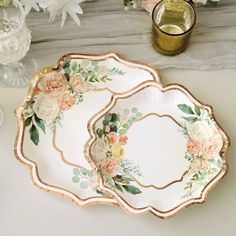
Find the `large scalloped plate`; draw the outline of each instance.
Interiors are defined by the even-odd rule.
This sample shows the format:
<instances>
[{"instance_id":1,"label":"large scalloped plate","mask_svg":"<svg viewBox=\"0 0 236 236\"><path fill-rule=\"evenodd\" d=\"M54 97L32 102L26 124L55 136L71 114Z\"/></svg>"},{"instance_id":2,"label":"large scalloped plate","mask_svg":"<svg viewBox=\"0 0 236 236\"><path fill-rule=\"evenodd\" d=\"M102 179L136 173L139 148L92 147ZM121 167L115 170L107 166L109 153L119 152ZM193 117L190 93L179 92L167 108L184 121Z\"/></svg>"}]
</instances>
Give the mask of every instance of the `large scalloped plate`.
<instances>
[{"instance_id":1,"label":"large scalloped plate","mask_svg":"<svg viewBox=\"0 0 236 236\"><path fill-rule=\"evenodd\" d=\"M100 181L100 188L114 196L123 208L128 212L134 214L141 214L149 212L161 218L170 218L182 209L190 205L204 202L208 192L226 175L228 168L226 154L229 147L229 139L227 135L216 121L211 107L200 102L195 98L184 88L177 84L164 87L155 83L151 82L139 86L132 91L122 95L114 95L109 105L98 114L91 118L89 128L91 137L86 144L86 156L92 167L98 170Z\"/></svg>"},{"instance_id":2,"label":"large scalloped plate","mask_svg":"<svg viewBox=\"0 0 236 236\"><path fill-rule=\"evenodd\" d=\"M30 168L31 179L36 186L45 191L58 193L70 199L81 207L96 203L105 204L117 204L116 200L108 193L100 190L98 186L98 177L84 157L84 144L89 136L87 128L87 123L91 116L100 110L110 102L112 96L116 94L123 94L148 81L155 81L155 83L160 83L160 77L158 71L146 65L132 62L123 59L113 52L103 55L69 54L61 57L56 66L43 68L37 72L32 80L26 97L23 103L15 112L18 127L15 144L15 154L17 159L22 162Z\"/></svg>"}]
</instances>

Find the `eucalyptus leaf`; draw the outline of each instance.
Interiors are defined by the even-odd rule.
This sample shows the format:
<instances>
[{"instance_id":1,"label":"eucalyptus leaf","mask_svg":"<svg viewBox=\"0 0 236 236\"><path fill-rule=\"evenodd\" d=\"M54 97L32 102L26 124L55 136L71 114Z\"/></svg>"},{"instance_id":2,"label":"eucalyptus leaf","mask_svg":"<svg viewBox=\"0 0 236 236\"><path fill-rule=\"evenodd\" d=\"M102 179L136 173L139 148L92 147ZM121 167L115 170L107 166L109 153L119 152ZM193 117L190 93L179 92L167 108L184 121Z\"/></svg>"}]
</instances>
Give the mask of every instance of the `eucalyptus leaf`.
<instances>
[{"instance_id":1,"label":"eucalyptus leaf","mask_svg":"<svg viewBox=\"0 0 236 236\"><path fill-rule=\"evenodd\" d=\"M123 187L126 191L135 195L138 194L142 193L142 191L136 187L132 185L123 185Z\"/></svg>"},{"instance_id":2,"label":"eucalyptus leaf","mask_svg":"<svg viewBox=\"0 0 236 236\"><path fill-rule=\"evenodd\" d=\"M191 107L185 104L180 104L178 105L177 105L179 109L183 112L187 114L194 114L194 113Z\"/></svg>"},{"instance_id":3,"label":"eucalyptus leaf","mask_svg":"<svg viewBox=\"0 0 236 236\"><path fill-rule=\"evenodd\" d=\"M33 124L30 129L29 131L30 135L30 139L32 140L35 145L38 145L39 141L39 133L37 127Z\"/></svg>"},{"instance_id":4,"label":"eucalyptus leaf","mask_svg":"<svg viewBox=\"0 0 236 236\"><path fill-rule=\"evenodd\" d=\"M25 126L27 127L31 125L32 121L32 117L28 117L25 121Z\"/></svg>"},{"instance_id":5,"label":"eucalyptus leaf","mask_svg":"<svg viewBox=\"0 0 236 236\"><path fill-rule=\"evenodd\" d=\"M35 121L37 125L44 133L45 134L46 133L45 128L45 122L41 119L37 117L37 115L34 116L35 120Z\"/></svg>"}]
</instances>

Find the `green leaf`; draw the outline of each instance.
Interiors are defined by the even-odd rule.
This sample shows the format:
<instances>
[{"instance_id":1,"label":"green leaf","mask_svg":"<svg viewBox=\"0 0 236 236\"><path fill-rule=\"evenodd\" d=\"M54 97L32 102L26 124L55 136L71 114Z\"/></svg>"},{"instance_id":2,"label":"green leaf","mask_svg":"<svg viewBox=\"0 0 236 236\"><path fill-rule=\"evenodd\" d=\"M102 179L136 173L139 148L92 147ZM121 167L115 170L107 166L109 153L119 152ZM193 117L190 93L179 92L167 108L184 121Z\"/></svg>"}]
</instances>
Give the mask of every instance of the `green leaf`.
<instances>
[{"instance_id":1,"label":"green leaf","mask_svg":"<svg viewBox=\"0 0 236 236\"><path fill-rule=\"evenodd\" d=\"M93 172L88 170L87 173L88 176L91 177L93 176Z\"/></svg>"},{"instance_id":2,"label":"green leaf","mask_svg":"<svg viewBox=\"0 0 236 236\"><path fill-rule=\"evenodd\" d=\"M83 182L80 183L80 187L83 189L87 189L89 185L88 182L83 181Z\"/></svg>"},{"instance_id":3,"label":"green leaf","mask_svg":"<svg viewBox=\"0 0 236 236\"><path fill-rule=\"evenodd\" d=\"M138 111L138 109L136 108L132 108L132 110L130 110L134 113L137 113Z\"/></svg>"},{"instance_id":4,"label":"green leaf","mask_svg":"<svg viewBox=\"0 0 236 236\"><path fill-rule=\"evenodd\" d=\"M110 113L106 114L104 119L108 122L110 122L112 119L112 115L113 114Z\"/></svg>"},{"instance_id":5,"label":"green leaf","mask_svg":"<svg viewBox=\"0 0 236 236\"><path fill-rule=\"evenodd\" d=\"M32 140L35 145L38 145L39 139L39 135L37 127L33 124L30 129L29 131L30 135L30 139Z\"/></svg>"},{"instance_id":6,"label":"green leaf","mask_svg":"<svg viewBox=\"0 0 236 236\"><path fill-rule=\"evenodd\" d=\"M71 68L73 69L71 70L75 72L77 70L78 66L76 62L73 62Z\"/></svg>"},{"instance_id":7,"label":"green leaf","mask_svg":"<svg viewBox=\"0 0 236 236\"><path fill-rule=\"evenodd\" d=\"M97 134L99 138L103 138L102 137L104 133L102 129L98 128L96 131L96 135Z\"/></svg>"},{"instance_id":8,"label":"green leaf","mask_svg":"<svg viewBox=\"0 0 236 236\"><path fill-rule=\"evenodd\" d=\"M82 175L86 176L88 171L84 168L81 168L80 171Z\"/></svg>"},{"instance_id":9,"label":"green leaf","mask_svg":"<svg viewBox=\"0 0 236 236\"><path fill-rule=\"evenodd\" d=\"M142 113L138 112L137 112L136 116L139 117L139 118L143 116Z\"/></svg>"},{"instance_id":10,"label":"green leaf","mask_svg":"<svg viewBox=\"0 0 236 236\"><path fill-rule=\"evenodd\" d=\"M37 126L40 128L41 128L41 129L44 133L45 134L46 133L45 128L45 122L41 119L37 117L37 115L34 116Z\"/></svg>"},{"instance_id":11,"label":"green leaf","mask_svg":"<svg viewBox=\"0 0 236 236\"><path fill-rule=\"evenodd\" d=\"M138 194L142 193L142 191L136 187L132 185L123 185L123 188L128 192L134 194Z\"/></svg>"},{"instance_id":12,"label":"green leaf","mask_svg":"<svg viewBox=\"0 0 236 236\"><path fill-rule=\"evenodd\" d=\"M195 113L200 116L201 115L201 111L199 107L197 106L195 106L194 109Z\"/></svg>"},{"instance_id":13,"label":"green leaf","mask_svg":"<svg viewBox=\"0 0 236 236\"><path fill-rule=\"evenodd\" d=\"M191 123L193 123L197 121L199 119L195 117L182 117L182 118Z\"/></svg>"},{"instance_id":14,"label":"green leaf","mask_svg":"<svg viewBox=\"0 0 236 236\"><path fill-rule=\"evenodd\" d=\"M121 129L117 132L121 135L125 135L127 132L127 130L125 129Z\"/></svg>"},{"instance_id":15,"label":"green leaf","mask_svg":"<svg viewBox=\"0 0 236 236\"><path fill-rule=\"evenodd\" d=\"M65 69L70 67L70 62L66 62L63 66L64 70Z\"/></svg>"},{"instance_id":16,"label":"green leaf","mask_svg":"<svg viewBox=\"0 0 236 236\"><path fill-rule=\"evenodd\" d=\"M177 105L179 109L183 112L187 114L194 114L194 113L191 107L185 104L180 104L178 105Z\"/></svg>"},{"instance_id":17,"label":"green leaf","mask_svg":"<svg viewBox=\"0 0 236 236\"><path fill-rule=\"evenodd\" d=\"M80 179L77 175L72 177L72 181L75 183L77 183L81 180Z\"/></svg>"},{"instance_id":18,"label":"green leaf","mask_svg":"<svg viewBox=\"0 0 236 236\"><path fill-rule=\"evenodd\" d=\"M70 68L66 68L65 70L65 74L66 74L70 75L71 73L71 69Z\"/></svg>"},{"instance_id":19,"label":"green leaf","mask_svg":"<svg viewBox=\"0 0 236 236\"><path fill-rule=\"evenodd\" d=\"M98 62L96 61L92 61L91 65L93 66L97 66L98 64Z\"/></svg>"},{"instance_id":20,"label":"green leaf","mask_svg":"<svg viewBox=\"0 0 236 236\"><path fill-rule=\"evenodd\" d=\"M111 121L113 122L117 121L118 117L116 113L112 113L112 116Z\"/></svg>"},{"instance_id":21,"label":"green leaf","mask_svg":"<svg viewBox=\"0 0 236 236\"><path fill-rule=\"evenodd\" d=\"M31 125L32 121L32 117L28 117L25 121L25 126L27 127Z\"/></svg>"},{"instance_id":22,"label":"green leaf","mask_svg":"<svg viewBox=\"0 0 236 236\"><path fill-rule=\"evenodd\" d=\"M124 123L122 127L125 129L129 129L130 127L131 126L127 123L125 123L125 125Z\"/></svg>"},{"instance_id":23,"label":"green leaf","mask_svg":"<svg viewBox=\"0 0 236 236\"><path fill-rule=\"evenodd\" d=\"M70 75L66 73L64 74L68 82L70 79Z\"/></svg>"},{"instance_id":24,"label":"green leaf","mask_svg":"<svg viewBox=\"0 0 236 236\"><path fill-rule=\"evenodd\" d=\"M117 188L119 191L123 193L123 189L122 188L119 184L115 183L116 190Z\"/></svg>"},{"instance_id":25,"label":"green leaf","mask_svg":"<svg viewBox=\"0 0 236 236\"><path fill-rule=\"evenodd\" d=\"M80 169L78 168L74 168L73 171L74 175L80 175Z\"/></svg>"}]
</instances>

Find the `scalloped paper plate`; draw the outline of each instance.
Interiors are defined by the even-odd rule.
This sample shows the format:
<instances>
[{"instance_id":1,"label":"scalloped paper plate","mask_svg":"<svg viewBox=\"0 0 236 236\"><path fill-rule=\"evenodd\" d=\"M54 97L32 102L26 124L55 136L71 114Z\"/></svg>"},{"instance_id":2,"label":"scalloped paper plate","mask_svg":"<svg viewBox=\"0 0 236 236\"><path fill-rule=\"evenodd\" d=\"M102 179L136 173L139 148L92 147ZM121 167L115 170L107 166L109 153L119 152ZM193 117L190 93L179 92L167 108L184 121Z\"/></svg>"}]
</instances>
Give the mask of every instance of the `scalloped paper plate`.
<instances>
[{"instance_id":1,"label":"scalloped paper plate","mask_svg":"<svg viewBox=\"0 0 236 236\"><path fill-rule=\"evenodd\" d=\"M38 71L32 81L27 95L23 103L15 112L18 124L17 136L15 146L15 154L18 159L29 167L33 183L38 187L44 190L59 193L69 198L79 206L84 206L96 203L113 204L117 204L116 200L112 198L110 194L101 190L98 186L97 174L93 170L83 155L85 154L84 145L89 137L89 133L87 129L89 119L106 106L114 95L121 95L130 91L142 84L148 81L152 81L156 83L160 83L160 78L158 72L149 66L124 60L114 53L109 53L104 55L93 55L71 54L63 56L54 68L50 67Z\"/></svg>"},{"instance_id":2,"label":"scalloped paper plate","mask_svg":"<svg viewBox=\"0 0 236 236\"><path fill-rule=\"evenodd\" d=\"M169 218L182 209L192 204L204 202L208 191L223 178L227 171L227 161L225 156L229 146L229 140L226 134L216 121L213 115L212 108L199 102L184 88L179 85L171 85L164 88L156 83L150 82L136 88L132 91L122 95L114 95L109 105L90 120L90 131L91 137L87 143L86 156L92 167L97 169L100 177L100 188L113 196L128 213L139 214L150 212L161 218Z\"/></svg>"}]
</instances>

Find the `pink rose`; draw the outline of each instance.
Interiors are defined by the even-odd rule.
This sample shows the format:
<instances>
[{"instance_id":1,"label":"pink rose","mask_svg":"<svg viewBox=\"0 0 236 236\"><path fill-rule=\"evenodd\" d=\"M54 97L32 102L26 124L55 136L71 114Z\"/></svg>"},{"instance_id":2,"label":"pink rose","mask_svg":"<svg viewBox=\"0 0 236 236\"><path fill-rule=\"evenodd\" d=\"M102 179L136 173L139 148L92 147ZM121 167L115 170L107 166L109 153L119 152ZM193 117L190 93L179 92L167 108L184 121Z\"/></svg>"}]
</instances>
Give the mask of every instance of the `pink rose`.
<instances>
[{"instance_id":1,"label":"pink rose","mask_svg":"<svg viewBox=\"0 0 236 236\"><path fill-rule=\"evenodd\" d=\"M128 137L124 135L122 135L121 137L120 135L119 142L121 145L125 145L127 143Z\"/></svg>"},{"instance_id":2,"label":"pink rose","mask_svg":"<svg viewBox=\"0 0 236 236\"><path fill-rule=\"evenodd\" d=\"M157 3L161 1L162 0L142 0L141 3L141 7L143 7L147 12L152 13L153 9Z\"/></svg>"},{"instance_id":3,"label":"pink rose","mask_svg":"<svg viewBox=\"0 0 236 236\"><path fill-rule=\"evenodd\" d=\"M105 126L105 132L108 133L109 133L111 129L110 128L109 126Z\"/></svg>"},{"instance_id":4,"label":"pink rose","mask_svg":"<svg viewBox=\"0 0 236 236\"><path fill-rule=\"evenodd\" d=\"M67 81L64 75L60 73L57 73L53 72L45 75L44 76L39 83L38 86L39 89L46 94L51 96L54 97L58 97L60 96L66 91L67 87Z\"/></svg>"},{"instance_id":5,"label":"pink rose","mask_svg":"<svg viewBox=\"0 0 236 236\"><path fill-rule=\"evenodd\" d=\"M100 168L103 174L106 176L114 177L115 176L118 174L120 167L118 161L115 160L111 158L107 158L109 159L104 159L101 163Z\"/></svg>"},{"instance_id":6,"label":"pink rose","mask_svg":"<svg viewBox=\"0 0 236 236\"><path fill-rule=\"evenodd\" d=\"M195 154L199 153L200 149L200 143L197 141L193 140L189 139L191 140L188 140L187 145L187 152L191 154Z\"/></svg>"},{"instance_id":7,"label":"pink rose","mask_svg":"<svg viewBox=\"0 0 236 236\"><path fill-rule=\"evenodd\" d=\"M195 171L208 170L209 167L206 161L206 160L198 158L197 158L195 159L191 162L191 164L190 169L195 172Z\"/></svg>"},{"instance_id":8,"label":"pink rose","mask_svg":"<svg viewBox=\"0 0 236 236\"><path fill-rule=\"evenodd\" d=\"M222 138L220 134L216 134L207 140L203 143L202 148L203 155L209 158L211 158L217 156L220 152L223 146L223 142Z\"/></svg>"},{"instance_id":9,"label":"pink rose","mask_svg":"<svg viewBox=\"0 0 236 236\"><path fill-rule=\"evenodd\" d=\"M63 94L59 99L58 97L58 103L61 110L64 111L70 109L75 103L75 98L69 94L65 93L67 94Z\"/></svg>"},{"instance_id":10,"label":"pink rose","mask_svg":"<svg viewBox=\"0 0 236 236\"><path fill-rule=\"evenodd\" d=\"M87 89L87 84L83 79L82 80L80 76L75 76L71 77L69 82L70 86L74 89L72 90L78 90L82 92L85 92Z\"/></svg>"},{"instance_id":11,"label":"pink rose","mask_svg":"<svg viewBox=\"0 0 236 236\"><path fill-rule=\"evenodd\" d=\"M112 132L108 134L109 139L111 144L114 144L118 142L118 137L116 133L114 132Z\"/></svg>"}]
</instances>

